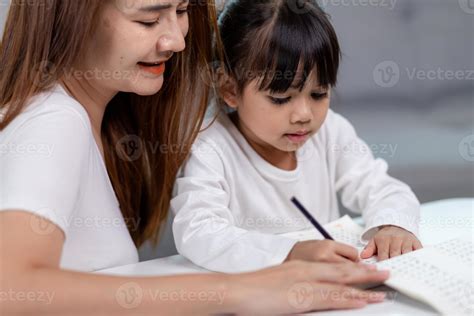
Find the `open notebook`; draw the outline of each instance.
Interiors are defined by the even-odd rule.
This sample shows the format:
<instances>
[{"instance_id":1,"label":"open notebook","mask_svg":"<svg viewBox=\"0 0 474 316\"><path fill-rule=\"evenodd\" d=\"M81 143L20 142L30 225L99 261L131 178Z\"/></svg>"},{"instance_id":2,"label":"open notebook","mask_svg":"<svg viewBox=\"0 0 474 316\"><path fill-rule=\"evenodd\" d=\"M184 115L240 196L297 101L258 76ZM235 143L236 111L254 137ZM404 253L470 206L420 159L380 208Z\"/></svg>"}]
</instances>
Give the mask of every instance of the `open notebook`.
<instances>
[{"instance_id":1,"label":"open notebook","mask_svg":"<svg viewBox=\"0 0 474 316\"><path fill-rule=\"evenodd\" d=\"M474 315L474 283L473 279L474 269L473 263L474 251L474 244L471 236L465 236L438 244L426 246L423 249L380 262L374 257L362 261L368 263L376 263L379 269L389 270L391 274L385 284L408 296L430 305L442 314L457 315ZM364 229L356 223L347 215L339 219L323 226L335 240L354 246L361 251L365 245L359 238ZM299 240L323 239L320 233L314 229L283 234L285 236Z\"/></svg>"}]
</instances>

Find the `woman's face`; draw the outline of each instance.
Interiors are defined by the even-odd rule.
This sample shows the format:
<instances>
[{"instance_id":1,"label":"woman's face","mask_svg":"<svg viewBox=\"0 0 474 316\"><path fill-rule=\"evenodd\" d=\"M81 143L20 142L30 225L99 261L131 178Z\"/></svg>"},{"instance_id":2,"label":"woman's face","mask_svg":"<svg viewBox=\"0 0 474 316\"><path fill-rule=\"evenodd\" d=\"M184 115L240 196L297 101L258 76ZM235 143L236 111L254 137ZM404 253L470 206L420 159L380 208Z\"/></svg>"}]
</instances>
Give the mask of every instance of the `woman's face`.
<instances>
[{"instance_id":1,"label":"woman's face","mask_svg":"<svg viewBox=\"0 0 474 316\"><path fill-rule=\"evenodd\" d=\"M152 95L158 92L163 84L163 75L165 68L165 62L170 59L172 55L185 49L185 38L188 32L188 12L189 0L107 0L104 9L88 50L83 64L78 67L85 79L92 82L95 86L114 92L130 92L142 95Z\"/></svg>"}]
</instances>

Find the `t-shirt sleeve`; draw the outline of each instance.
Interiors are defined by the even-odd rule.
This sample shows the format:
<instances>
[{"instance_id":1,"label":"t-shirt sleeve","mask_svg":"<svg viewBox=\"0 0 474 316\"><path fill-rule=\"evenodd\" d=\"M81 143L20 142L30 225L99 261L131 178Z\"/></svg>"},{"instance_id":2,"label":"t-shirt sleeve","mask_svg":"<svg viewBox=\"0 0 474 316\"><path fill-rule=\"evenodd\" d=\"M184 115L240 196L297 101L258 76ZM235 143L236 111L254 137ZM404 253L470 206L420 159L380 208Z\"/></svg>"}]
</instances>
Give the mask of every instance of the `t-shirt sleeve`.
<instances>
[{"instance_id":1,"label":"t-shirt sleeve","mask_svg":"<svg viewBox=\"0 0 474 316\"><path fill-rule=\"evenodd\" d=\"M362 214L366 227L362 235L362 241L369 241L382 225L394 225L418 235L420 204L416 196L408 185L388 175L388 164L382 159L374 157L368 145L358 137L353 126L343 117L336 113L331 113L332 127L336 136L332 148L337 166L335 187L340 196L343 205L354 212Z\"/></svg>"},{"instance_id":2,"label":"t-shirt sleeve","mask_svg":"<svg viewBox=\"0 0 474 316\"><path fill-rule=\"evenodd\" d=\"M67 237L68 225L75 208L75 204L79 197L81 179L91 139L91 132L81 115L72 109L64 108L37 115L27 119L10 134L2 139L0 151L0 211L11 210L20 210L34 213L51 221L64 231Z\"/></svg>"}]
</instances>

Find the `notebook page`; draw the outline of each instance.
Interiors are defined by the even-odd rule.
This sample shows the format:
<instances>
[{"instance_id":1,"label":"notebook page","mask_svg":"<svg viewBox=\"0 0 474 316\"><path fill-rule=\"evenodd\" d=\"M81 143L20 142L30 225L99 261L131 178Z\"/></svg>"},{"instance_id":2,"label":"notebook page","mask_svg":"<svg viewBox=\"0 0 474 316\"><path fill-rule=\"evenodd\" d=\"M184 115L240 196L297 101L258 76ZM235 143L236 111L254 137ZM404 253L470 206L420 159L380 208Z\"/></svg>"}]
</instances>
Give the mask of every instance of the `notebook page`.
<instances>
[{"instance_id":1,"label":"notebook page","mask_svg":"<svg viewBox=\"0 0 474 316\"><path fill-rule=\"evenodd\" d=\"M474 243L471 236L466 235L459 238L454 239L434 245L433 247L442 253L457 260L462 264L473 268L474 250Z\"/></svg>"},{"instance_id":2,"label":"notebook page","mask_svg":"<svg viewBox=\"0 0 474 316\"><path fill-rule=\"evenodd\" d=\"M456 315L474 315L474 296L473 275L472 266L466 264L462 262L454 255L448 255L435 246L418 250L410 253L377 263L378 269L388 269L391 273L390 277L385 284L407 295L424 302L430 305L443 314ZM462 245L459 248L453 247L449 250L451 253L456 254L463 251L463 242L454 241L448 245ZM445 244L441 248L447 248Z\"/></svg>"}]
</instances>

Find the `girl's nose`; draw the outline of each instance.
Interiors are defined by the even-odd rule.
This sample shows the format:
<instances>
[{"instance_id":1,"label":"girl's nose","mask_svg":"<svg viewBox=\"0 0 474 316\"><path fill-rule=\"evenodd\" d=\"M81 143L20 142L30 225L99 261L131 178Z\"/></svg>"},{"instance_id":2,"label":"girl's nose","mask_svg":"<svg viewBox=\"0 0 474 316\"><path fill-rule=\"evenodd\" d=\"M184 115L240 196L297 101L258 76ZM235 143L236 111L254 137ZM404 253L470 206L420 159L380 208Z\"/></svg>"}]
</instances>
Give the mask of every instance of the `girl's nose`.
<instances>
[{"instance_id":1,"label":"girl's nose","mask_svg":"<svg viewBox=\"0 0 474 316\"><path fill-rule=\"evenodd\" d=\"M291 116L291 123L294 124L300 124L309 123L313 118L313 114L311 110L310 104L307 100L303 100L300 102L296 103Z\"/></svg>"}]
</instances>

